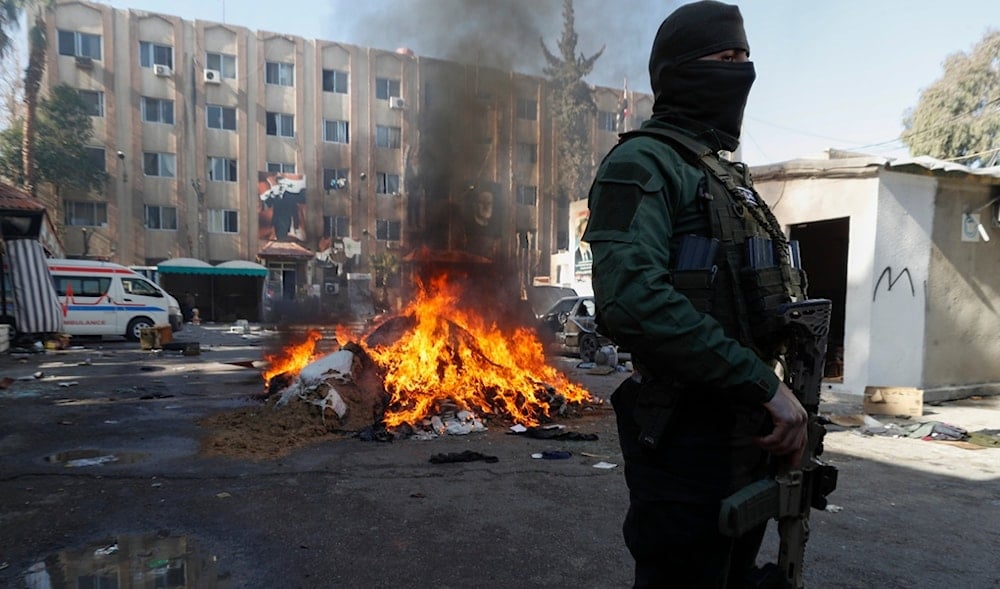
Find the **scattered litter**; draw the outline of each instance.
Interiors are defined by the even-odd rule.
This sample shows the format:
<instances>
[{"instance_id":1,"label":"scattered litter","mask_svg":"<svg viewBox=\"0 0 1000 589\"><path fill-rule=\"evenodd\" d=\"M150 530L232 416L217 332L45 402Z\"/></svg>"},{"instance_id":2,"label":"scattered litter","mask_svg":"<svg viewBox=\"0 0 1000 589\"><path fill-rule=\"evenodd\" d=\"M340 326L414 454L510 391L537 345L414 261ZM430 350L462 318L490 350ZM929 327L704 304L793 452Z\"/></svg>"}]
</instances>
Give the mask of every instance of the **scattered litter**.
<instances>
[{"instance_id":1,"label":"scattered litter","mask_svg":"<svg viewBox=\"0 0 1000 589\"><path fill-rule=\"evenodd\" d=\"M527 431L527 428L523 425L519 424L515 424L509 428L511 432L516 434L523 433Z\"/></svg>"},{"instance_id":2,"label":"scattered litter","mask_svg":"<svg viewBox=\"0 0 1000 589\"><path fill-rule=\"evenodd\" d=\"M432 455L429 461L434 464L453 463L461 462L484 461L488 463L495 463L499 461L499 457L486 455L473 451L464 451L459 453L441 453Z\"/></svg>"},{"instance_id":3,"label":"scattered litter","mask_svg":"<svg viewBox=\"0 0 1000 589\"><path fill-rule=\"evenodd\" d=\"M914 438L918 438L930 441L962 441L968 438L968 433L965 429L940 422L932 421L914 425L908 428L907 437Z\"/></svg>"},{"instance_id":4,"label":"scattered litter","mask_svg":"<svg viewBox=\"0 0 1000 589\"><path fill-rule=\"evenodd\" d=\"M103 548L99 548L94 551L94 556L106 556L114 554L118 552L119 548L118 544L116 543L111 545L110 545Z\"/></svg>"},{"instance_id":5,"label":"scattered litter","mask_svg":"<svg viewBox=\"0 0 1000 589\"><path fill-rule=\"evenodd\" d=\"M593 375L605 375L610 374L616 371L615 366L601 365L596 365L588 370L587 373Z\"/></svg>"},{"instance_id":6,"label":"scattered litter","mask_svg":"<svg viewBox=\"0 0 1000 589\"><path fill-rule=\"evenodd\" d=\"M571 431L560 431L565 427L560 425L558 426L549 426L525 428L523 432L511 432L517 435L523 435L527 437L538 439L551 439L577 441L595 441L599 439L597 434L588 434Z\"/></svg>"},{"instance_id":7,"label":"scattered litter","mask_svg":"<svg viewBox=\"0 0 1000 589\"><path fill-rule=\"evenodd\" d=\"M537 459L567 459L571 457L572 453L568 451L558 450L552 450L548 451L544 451L540 453L535 453L531 455L532 458Z\"/></svg>"},{"instance_id":8,"label":"scattered litter","mask_svg":"<svg viewBox=\"0 0 1000 589\"><path fill-rule=\"evenodd\" d=\"M3 570L9 567L9 562L4 562L0 563L0 570Z\"/></svg>"},{"instance_id":9,"label":"scattered litter","mask_svg":"<svg viewBox=\"0 0 1000 589\"><path fill-rule=\"evenodd\" d=\"M600 469L612 469L617 467L617 464L607 462L603 461L594 464L593 467Z\"/></svg>"},{"instance_id":10,"label":"scattered litter","mask_svg":"<svg viewBox=\"0 0 1000 589\"><path fill-rule=\"evenodd\" d=\"M605 455L603 455L586 452L581 452L580 455L584 457L597 458L603 459L608 457Z\"/></svg>"},{"instance_id":11,"label":"scattered litter","mask_svg":"<svg viewBox=\"0 0 1000 589\"><path fill-rule=\"evenodd\" d=\"M826 512L833 513L840 513L843 509L843 507L838 505L832 504L828 504L825 509Z\"/></svg>"},{"instance_id":12,"label":"scattered litter","mask_svg":"<svg viewBox=\"0 0 1000 589\"><path fill-rule=\"evenodd\" d=\"M326 408L332 409L342 420L347 411L347 406L338 392L331 386L328 390L326 396L322 399L309 401L311 404L319 406L323 409L322 414L324 424L325 424Z\"/></svg>"},{"instance_id":13,"label":"scattered litter","mask_svg":"<svg viewBox=\"0 0 1000 589\"><path fill-rule=\"evenodd\" d=\"M92 365L92 362L90 358L86 358L86 359L78 363L78 365L83 366L88 365Z\"/></svg>"},{"instance_id":14,"label":"scattered litter","mask_svg":"<svg viewBox=\"0 0 1000 589\"><path fill-rule=\"evenodd\" d=\"M590 369L595 367L597 363L593 362L582 362L578 364L577 363L577 368L584 369Z\"/></svg>"},{"instance_id":15,"label":"scattered litter","mask_svg":"<svg viewBox=\"0 0 1000 589\"><path fill-rule=\"evenodd\" d=\"M411 493L410 496L411 498L415 498L422 499L427 497L424 493L418 493Z\"/></svg>"},{"instance_id":16,"label":"scattered litter","mask_svg":"<svg viewBox=\"0 0 1000 589\"><path fill-rule=\"evenodd\" d=\"M65 462L65 467L76 467L97 466L118 461L118 457L114 455L106 455L90 458L84 458L69 460Z\"/></svg>"},{"instance_id":17,"label":"scattered litter","mask_svg":"<svg viewBox=\"0 0 1000 589\"><path fill-rule=\"evenodd\" d=\"M7 377L2 377L4 378L0 378L0 389L5 389L15 382L13 378Z\"/></svg>"},{"instance_id":18,"label":"scattered litter","mask_svg":"<svg viewBox=\"0 0 1000 589\"><path fill-rule=\"evenodd\" d=\"M80 383L77 381L67 381L69 382L65 382L59 383L59 386L64 388L78 385Z\"/></svg>"},{"instance_id":19,"label":"scattered litter","mask_svg":"<svg viewBox=\"0 0 1000 589\"><path fill-rule=\"evenodd\" d=\"M117 424L120 422L117 420L105 420L104 423L114 425L112 424Z\"/></svg>"},{"instance_id":20,"label":"scattered litter","mask_svg":"<svg viewBox=\"0 0 1000 589\"><path fill-rule=\"evenodd\" d=\"M151 561L147 563L148 569L157 569L166 567L169 563L169 559L157 559Z\"/></svg>"},{"instance_id":21,"label":"scattered litter","mask_svg":"<svg viewBox=\"0 0 1000 589\"><path fill-rule=\"evenodd\" d=\"M61 420L57 423L60 425L74 425L74 422L73 422L69 420Z\"/></svg>"},{"instance_id":22,"label":"scattered litter","mask_svg":"<svg viewBox=\"0 0 1000 589\"><path fill-rule=\"evenodd\" d=\"M992 429L984 429L969 433L969 437L968 442L979 446L988 447L1000 447L1000 430Z\"/></svg>"},{"instance_id":23,"label":"scattered litter","mask_svg":"<svg viewBox=\"0 0 1000 589\"><path fill-rule=\"evenodd\" d=\"M31 375L23 376L18 378L17 380L22 381L27 381L40 379L44 377L44 372L38 371Z\"/></svg>"},{"instance_id":24,"label":"scattered litter","mask_svg":"<svg viewBox=\"0 0 1000 589\"><path fill-rule=\"evenodd\" d=\"M221 492L216 494L216 497L221 499L224 498L228 498L233 496L228 492Z\"/></svg>"}]
</instances>

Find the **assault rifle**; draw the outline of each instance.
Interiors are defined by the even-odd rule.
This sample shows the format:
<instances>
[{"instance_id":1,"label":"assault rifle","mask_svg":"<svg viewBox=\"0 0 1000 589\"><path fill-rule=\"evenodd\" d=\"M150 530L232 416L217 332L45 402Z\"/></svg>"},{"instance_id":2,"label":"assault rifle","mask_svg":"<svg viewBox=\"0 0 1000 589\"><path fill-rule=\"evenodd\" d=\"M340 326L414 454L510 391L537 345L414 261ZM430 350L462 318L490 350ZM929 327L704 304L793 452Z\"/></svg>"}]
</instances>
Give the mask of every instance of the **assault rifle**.
<instances>
[{"instance_id":1,"label":"assault rifle","mask_svg":"<svg viewBox=\"0 0 1000 589\"><path fill-rule=\"evenodd\" d=\"M780 305L777 310L778 322L789 342L785 358L785 382L808 413L808 438L801 464L794 469L787 465L778 467L773 476L745 487L723 501L719 521L720 532L728 536L737 537L772 518L777 520L780 541L778 563L769 563L756 571L755 578L750 580L751 586L760 587L803 588L802 571L805 548L809 533L810 508L826 509L826 497L836 489L837 469L819 459L823 451L823 440L826 430L818 415L820 391L823 376L832 302L826 299L812 299Z\"/></svg>"}]
</instances>

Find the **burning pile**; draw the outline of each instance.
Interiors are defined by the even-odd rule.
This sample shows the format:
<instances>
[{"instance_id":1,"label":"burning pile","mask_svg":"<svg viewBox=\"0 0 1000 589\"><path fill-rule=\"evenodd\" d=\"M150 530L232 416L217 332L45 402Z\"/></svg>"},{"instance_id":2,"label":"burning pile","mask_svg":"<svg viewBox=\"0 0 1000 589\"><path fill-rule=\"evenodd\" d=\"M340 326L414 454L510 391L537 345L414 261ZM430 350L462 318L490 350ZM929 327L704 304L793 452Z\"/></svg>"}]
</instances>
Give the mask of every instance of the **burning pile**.
<instances>
[{"instance_id":1,"label":"burning pile","mask_svg":"<svg viewBox=\"0 0 1000 589\"><path fill-rule=\"evenodd\" d=\"M285 387L284 399L310 388L313 403L322 407L326 416L331 408L343 422L346 414L362 400L362 414L368 426L380 421L389 429L414 428L449 409L465 415L476 414L499 417L531 427L571 406L595 401L588 392L545 363L543 347L532 330L521 327L506 332L496 323L460 304L461 290L440 276L421 286L412 304L362 337L359 344L343 344L338 352L316 359L312 351L322 335L310 331L306 342L286 349L283 355L268 358L271 368L263 375L271 391L276 381ZM317 376L330 378L317 391ZM333 356L350 353L358 362ZM341 330L336 337L344 343L349 336ZM353 386L365 393L359 396Z\"/></svg>"}]
</instances>

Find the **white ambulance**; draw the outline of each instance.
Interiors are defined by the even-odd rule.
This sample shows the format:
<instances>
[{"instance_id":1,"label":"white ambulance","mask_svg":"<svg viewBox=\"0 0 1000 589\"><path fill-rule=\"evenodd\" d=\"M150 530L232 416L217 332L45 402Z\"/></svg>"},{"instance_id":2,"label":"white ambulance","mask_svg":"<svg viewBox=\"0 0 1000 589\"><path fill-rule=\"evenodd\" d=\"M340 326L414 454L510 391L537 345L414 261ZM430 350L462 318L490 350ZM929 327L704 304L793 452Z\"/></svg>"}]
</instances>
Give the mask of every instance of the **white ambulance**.
<instances>
[{"instance_id":1,"label":"white ambulance","mask_svg":"<svg viewBox=\"0 0 1000 589\"><path fill-rule=\"evenodd\" d=\"M179 315L179 302L158 285L126 267L109 262L85 260L59 259L48 259L47 263L63 313L64 332L71 335L122 336L133 341L139 340L143 328L171 324L171 314Z\"/></svg>"}]
</instances>

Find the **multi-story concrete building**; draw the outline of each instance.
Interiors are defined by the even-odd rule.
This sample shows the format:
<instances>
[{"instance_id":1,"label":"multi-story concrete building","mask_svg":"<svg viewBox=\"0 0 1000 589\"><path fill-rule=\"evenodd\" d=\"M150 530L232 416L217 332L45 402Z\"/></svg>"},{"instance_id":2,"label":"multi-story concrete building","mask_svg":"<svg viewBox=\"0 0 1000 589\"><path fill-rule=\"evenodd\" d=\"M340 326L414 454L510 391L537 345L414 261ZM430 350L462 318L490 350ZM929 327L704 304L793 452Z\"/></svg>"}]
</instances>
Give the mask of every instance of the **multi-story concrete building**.
<instances>
[{"instance_id":1,"label":"multi-story concrete building","mask_svg":"<svg viewBox=\"0 0 1000 589\"><path fill-rule=\"evenodd\" d=\"M539 277L568 282L554 272L551 255L570 250L569 203L586 195L557 196L555 129L546 115L550 98L545 78L417 56L408 50L386 51L202 21L78 1L62 1L47 10L49 41L45 85L67 84L78 89L93 109L94 155L105 163L110 179L103 194L61 194L63 208L53 214L69 254L105 257L124 264L155 265L169 259L190 258L213 264L234 260L256 261L267 268L269 285L285 299L337 292L347 276L372 273L371 256L389 252L403 259L416 249L458 250L514 264L521 283ZM594 164L617 140L622 89L596 88L599 113L592 123ZM631 96L630 124L652 108L649 95Z\"/></svg>"}]
</instances>

